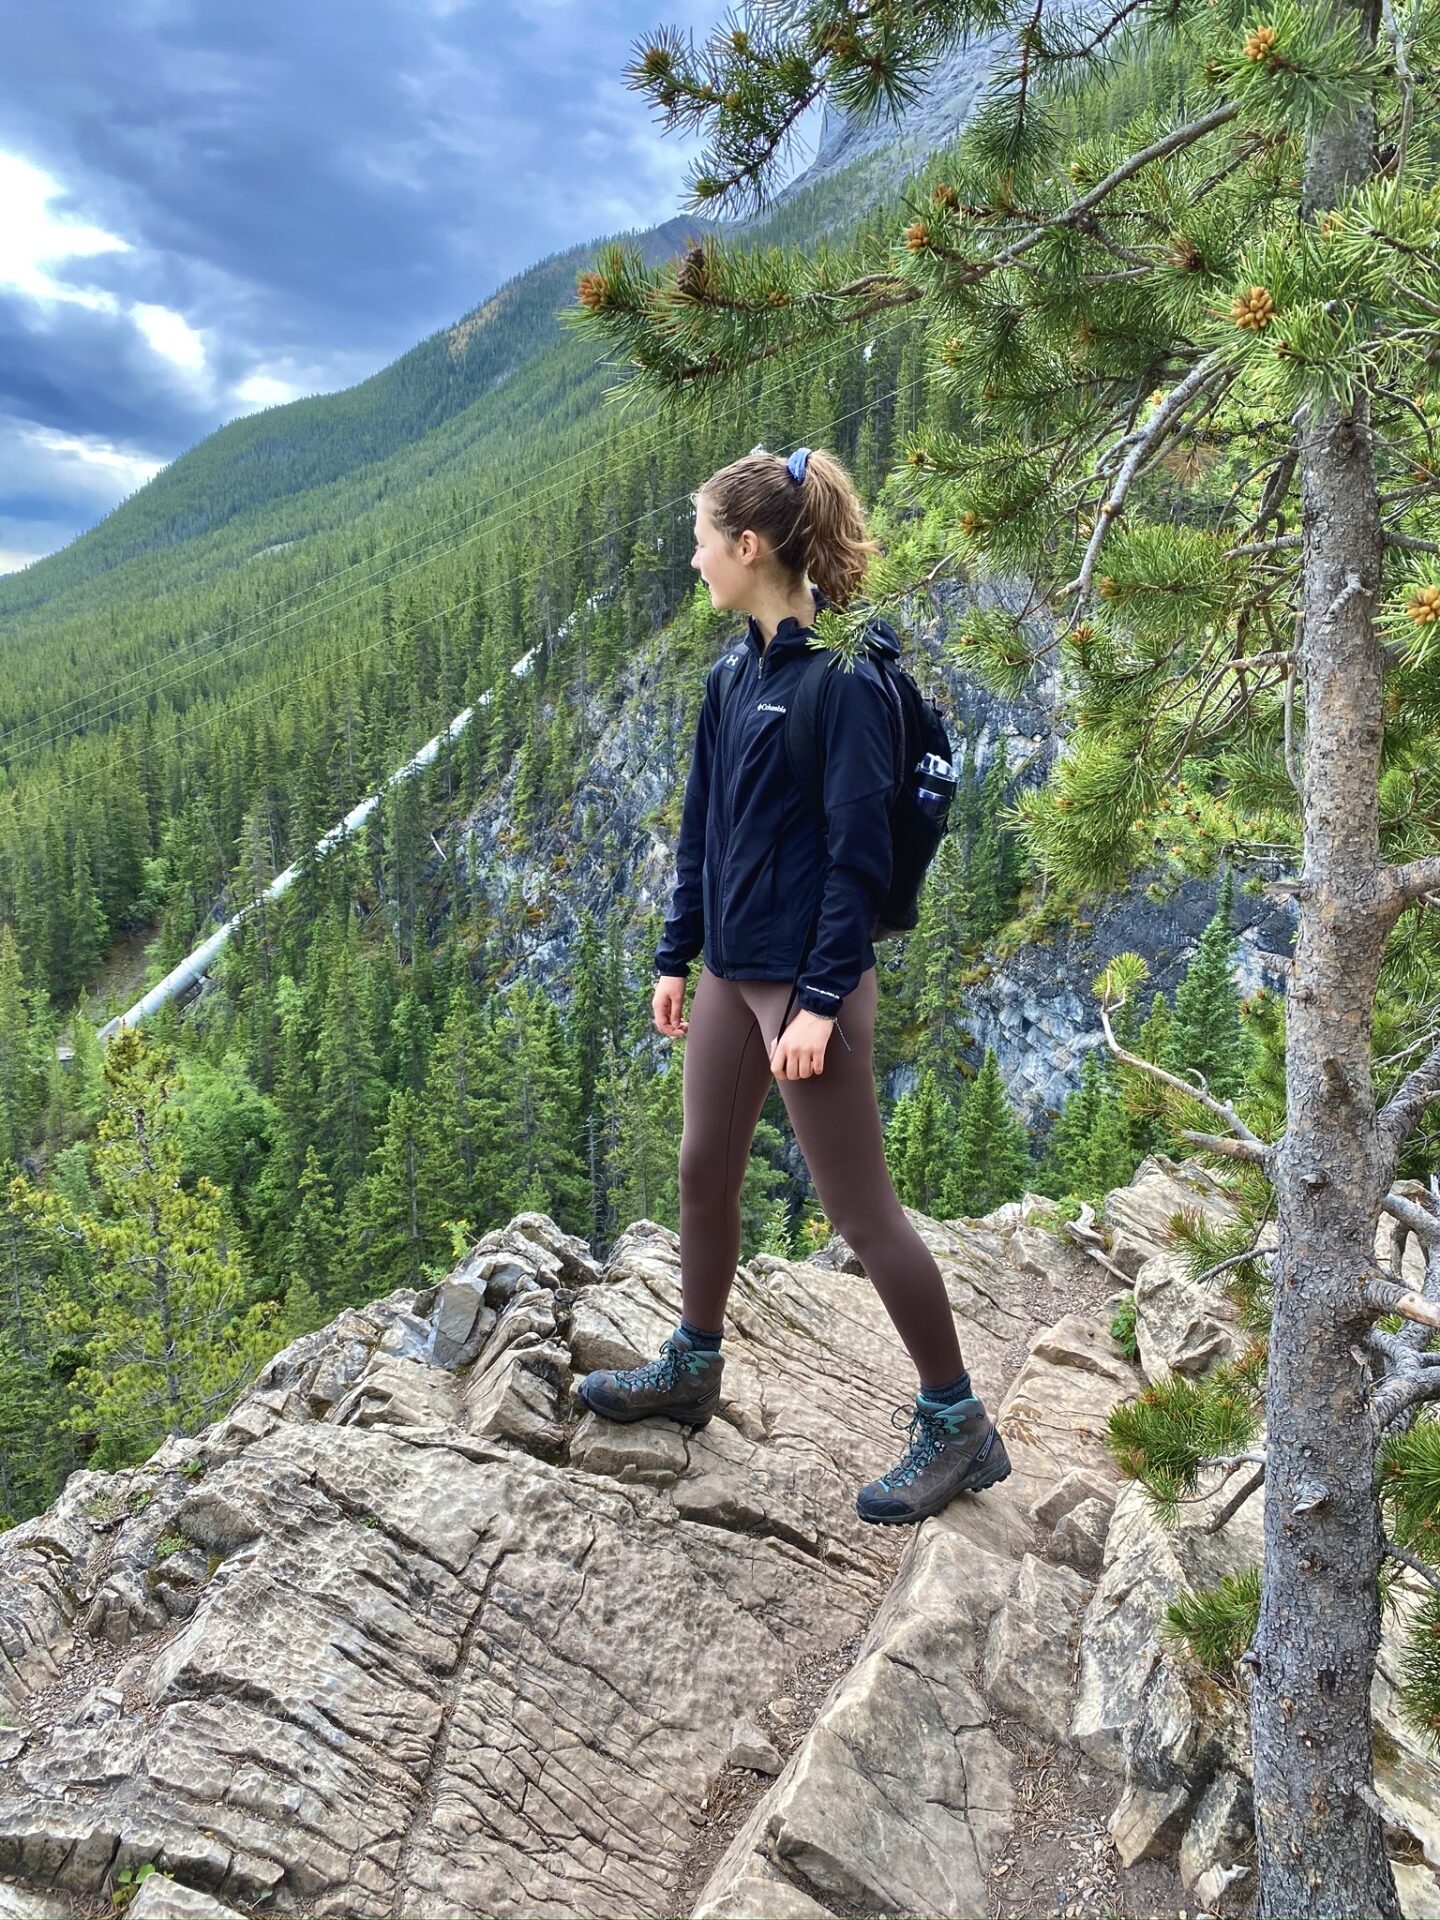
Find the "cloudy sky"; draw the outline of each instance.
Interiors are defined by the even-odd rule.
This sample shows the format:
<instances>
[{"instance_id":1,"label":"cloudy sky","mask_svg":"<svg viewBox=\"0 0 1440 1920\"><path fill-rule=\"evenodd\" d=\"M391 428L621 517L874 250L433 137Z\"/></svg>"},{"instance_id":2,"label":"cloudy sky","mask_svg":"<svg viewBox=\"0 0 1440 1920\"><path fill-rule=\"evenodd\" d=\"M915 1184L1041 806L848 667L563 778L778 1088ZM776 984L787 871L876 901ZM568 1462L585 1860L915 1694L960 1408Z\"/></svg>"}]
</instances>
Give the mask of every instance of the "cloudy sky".
<instances>
[{"instance_id":1,"label":"cloudy sky","mask_svg":"<svg viewBox=\"0 0 1440 1920\"><path fill-rule=\"evenodd\" d=\"M0 573L63 546L179 453L239 412L358 381L474 306L518 270L573 243L659 222L679 210L694 136L662 133L659 115L621 77L637 37L664 22L704 35L727 12L722 0L36 0L0 0ZM803 141L787 173L805 164Z\"/></svg>"}]
</instances>

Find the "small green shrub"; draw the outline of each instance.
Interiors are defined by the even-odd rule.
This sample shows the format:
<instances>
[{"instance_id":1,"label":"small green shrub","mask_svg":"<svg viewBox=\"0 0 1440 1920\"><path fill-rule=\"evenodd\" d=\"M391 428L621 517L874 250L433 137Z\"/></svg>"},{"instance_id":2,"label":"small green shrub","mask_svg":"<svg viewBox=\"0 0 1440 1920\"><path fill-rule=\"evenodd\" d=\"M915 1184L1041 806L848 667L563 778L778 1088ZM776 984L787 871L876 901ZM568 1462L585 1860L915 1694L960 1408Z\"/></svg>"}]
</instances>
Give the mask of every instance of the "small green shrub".
<instances>
[{"instance_id":1,"label":"small green shrub","mask_svg":"<svg viewBox=\"0 0 1440 1920\"><path fill-rule=\"evenodd\" d=\"M1135 1364L1140 1359L1136 1328L1137 1309L1135 1296L1132 1290L1117 1306L1110 1323L1111 1336L1126 1358Z\"/></svg>"}]
</instances>

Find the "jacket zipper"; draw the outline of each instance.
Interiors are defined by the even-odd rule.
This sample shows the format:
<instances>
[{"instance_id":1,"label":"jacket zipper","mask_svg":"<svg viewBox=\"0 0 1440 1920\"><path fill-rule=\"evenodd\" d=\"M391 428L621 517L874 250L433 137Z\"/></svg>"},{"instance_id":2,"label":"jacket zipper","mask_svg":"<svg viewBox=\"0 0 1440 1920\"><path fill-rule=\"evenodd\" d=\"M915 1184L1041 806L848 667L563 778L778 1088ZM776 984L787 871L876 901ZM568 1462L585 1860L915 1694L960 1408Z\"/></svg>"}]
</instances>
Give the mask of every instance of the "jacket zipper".
<instances>
[{"instance_id":1,"label":"jacket zipper","mask_svg":"<svg viewBox=\"0 0 1440 1920\"><path fill-rule=\"evenodd\" d=\"M728 768L724 768L726 775L726 834L721 856L720 869L715 885L714 941L717 963L716 971L724 978L724 958L720 935L721 922L723 910L723 885L725 857L728 853L728 843L731 825L728 786ZM757 691L763 683L768 647L760 652L758 661ZM733 696L726 709L735 703L737 696Z\"/></svg>"},{"instance_id":2,"label":"jacket zipper","mask_svg":"<svg viewBox=\"0 0 1440 1920\"><path fill-rule=\"evenodd\" d=\"M726 978L726 955L720 941L720 923L726 902L726 855L730 850L730 767L722 765L719 769L725 777L722 786L726 800L726 838L720 853L720 872L714 876L714 955L718 976ZM726 712L719 718L726 719L738 696L733 694L726 702ZM764 672L764 655L760 655L760 672ZM716 742L716 747L724 747L724 738ZM716 760L720 760L720 753L716 753Z\"/></svg>"}]
</instances>

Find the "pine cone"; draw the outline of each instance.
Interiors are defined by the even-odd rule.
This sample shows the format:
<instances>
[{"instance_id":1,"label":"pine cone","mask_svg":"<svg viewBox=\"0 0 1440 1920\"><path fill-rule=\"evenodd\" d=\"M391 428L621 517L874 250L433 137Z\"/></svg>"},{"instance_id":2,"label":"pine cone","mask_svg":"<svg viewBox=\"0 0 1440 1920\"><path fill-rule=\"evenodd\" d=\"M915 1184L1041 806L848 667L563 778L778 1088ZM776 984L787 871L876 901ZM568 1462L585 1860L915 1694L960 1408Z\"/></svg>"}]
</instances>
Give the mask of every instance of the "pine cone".
<instances>
[{"instance_id":1,"label":"pine cone","mask_svg":"<svg viewBox=\"0 0 1440 1920\"><path fill-rule=\"evenodd\" d=\"M1231 313L1236 325L1243 330L1261 330L1270 323L1275 313L1274 303L1270 292L1264 286L1252 286L1246 294L1238 296L1232 304Z\"/></svg>"},{"instance_id":2,"label":"pine cone","mask_svg":"<svg viewBox=\"0 0 1440 1920\"><path fill-rule=\"evenodd\" d=\"M934 188L932 194L932 202L935 206L954 211L959 205L959 196L954 187L944 182L940 182Z\"/></svg>"},{"instance_id":3,"label":"pine cone","mask_svg":"<svg viewBox=\"0 0 1440 1920\"><path fill-rule=\"evenodd\" d=\"M590 312L601 312L607 304L609 291L608 283L602 274L591 271L580 274L577 279L577 291L580 304Z\"/></svg>"},{"instance_id":4,"label":"pine cone","mask_svg":"<svg viewBox=\"0 0 1440 1920\"><path fill-rule=\"evenodd\" d=\"M677 291L687 298L703 300L709 296L710 289L706 251L703 245L696 245L686 256L677 273Z\"/></svg>"},{"instance_id":5,"label":"pine cone","mask_svg":"<svg viewBox=\"0 0 1440 1920\"><path fill-rule=\"evenodd\" d=\"M916 221L905 229L904 236L907 249L918 252L930 246L930 236L928 228L923 221Z\"/></svg>"},{"instance_id":6,"label":"pine cone","mask_svg":"<svg viewBox=\"0 0 1440 1920\"><path fill-rule=\"evenodd\" d=\"M1408 608L1409 617L1419 626L1440 622L1440 586L1428 584L1415 589Z\"/></svg>"},{"instance_id":7,"label":"pine cone","mask_svg":"<svg viewBox=\"0 0 1440 1920\"><path fill-rule=\"evenodd\" d=\"M1277 33L1274 27L1267 25L1262 25L1251 31L1243 44L1243 53L1245 58L1253 62L1270 61L1276 45Z\"/></svg>"}]
</instances>

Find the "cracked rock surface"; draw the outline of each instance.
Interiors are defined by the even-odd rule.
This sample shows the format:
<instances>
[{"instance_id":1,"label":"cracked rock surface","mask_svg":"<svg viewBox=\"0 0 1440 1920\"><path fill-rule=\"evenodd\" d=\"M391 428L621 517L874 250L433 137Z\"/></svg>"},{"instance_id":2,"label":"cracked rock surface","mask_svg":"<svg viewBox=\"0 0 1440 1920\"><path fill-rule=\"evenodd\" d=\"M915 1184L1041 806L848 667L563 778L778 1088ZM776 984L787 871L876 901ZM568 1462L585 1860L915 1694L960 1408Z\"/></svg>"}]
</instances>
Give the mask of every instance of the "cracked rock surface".
<instances>
[{"instance_id":1,"label":"cracked rock surface","mask_svg":"<svg viewBox=\"0 0 1440 1920\"><path fill-rule=\"evenodd\" d=\"M855 1518L854 1490L899 1457L889 1414L913 1393L913 1372L877 1297L839 1241L817 1265L762 1258L739 1270L729 1317L721 1414L699 1433L659 1420L624 1427L584 1414L571 1393L578 1374L652 1355L679 1315L678 1241L652 1222L635 1223L599 1272L582 1244L533 1213L486 1237L442 1285L353 1309L275 1357L226 1418L125 1473L74 1473L52 1509L0 1537L0 1871L17 1912L49 1891L52 1912L80 1911L144 1863L209 1907L360 1916L666 1914L709 1782L725 1765L737 1723L763 1707L798 1654L844 1646L874 1622L905 1543ZM879 1886L868 1849L913 1797L923 1870L896 1861L886 1887L915 1902L933 1872L964 1906L988 1826L1005 1820L1009 1776L977 1695L951 1685L950 1588L975 1589L978 1540L939 1528L905 1588L886 1601L840 1713L814 1745L803 1791L790 1782L786 1899L857 1901ZM1034 1311L1018 1303L1005 1232L915 1217L945 1271L977 1382L1002 1380L1037 1329ZM842 1853L824 1843L819 1800L862 1747L875 1705L933 1727L938 1745L911 1769L873 1776L873 1802ZM1021 1441L1015 1481L991 1498L984 1529L1029 1528ZM957 1815L980 1838L951 1857Z\"/></svg>"}]
</instances>

